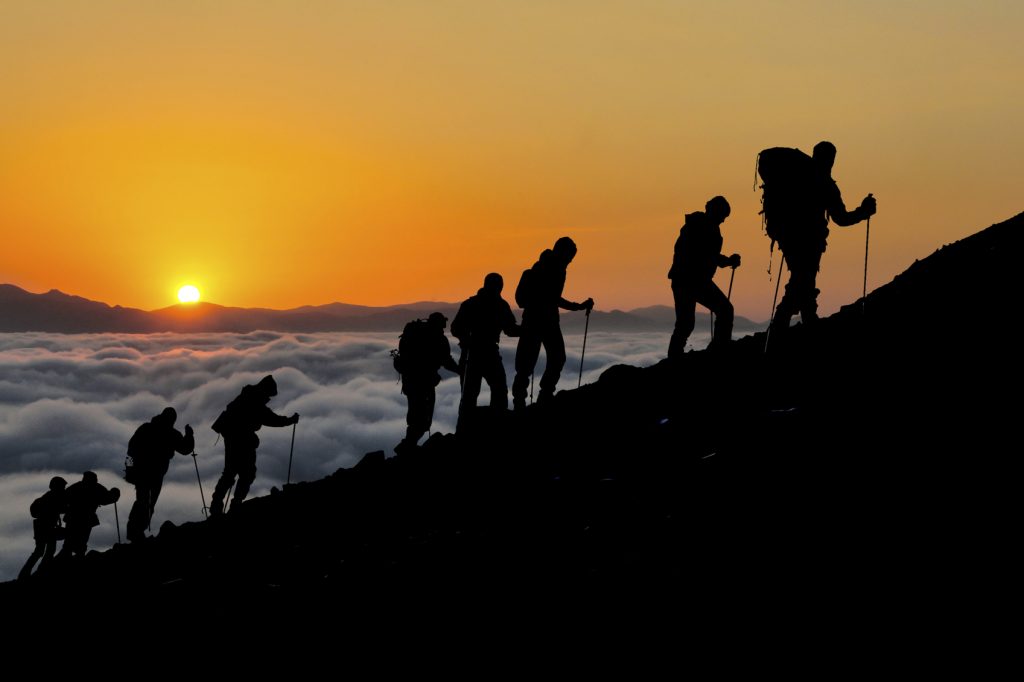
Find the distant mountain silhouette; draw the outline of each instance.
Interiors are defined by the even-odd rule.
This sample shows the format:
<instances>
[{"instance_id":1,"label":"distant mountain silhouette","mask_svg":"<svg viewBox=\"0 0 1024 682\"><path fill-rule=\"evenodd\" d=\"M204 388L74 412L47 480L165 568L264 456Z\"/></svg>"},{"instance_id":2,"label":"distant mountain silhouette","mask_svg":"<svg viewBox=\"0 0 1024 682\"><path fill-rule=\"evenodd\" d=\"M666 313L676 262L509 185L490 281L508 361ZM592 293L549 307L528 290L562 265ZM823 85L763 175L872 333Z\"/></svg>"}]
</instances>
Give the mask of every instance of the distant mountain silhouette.
<instances>
[{"instance_id":1,"label":"distant mountain silhouette","mask_svg":"<svg viewBox=\"0 0 1024 682\"><path fill-rule=\"evenodd\" d=\"M0 332L111 333L198 332L220 332L243 333L261 330L304 333L338 331L399 332L410 319L439 311L452 318L459 304L429 301L377 307L338 303L281 310L229 307L206 302L172 306L152 311L113 306L52 290L44 294L33 294L8 283L0 286ZM674 321L674 310L667 306L652 306L627 312L616 310L608 312L594 311L591 321L591 330L611 332L671 331ZM563 315L563 327L568 331L582 333L585 319L583 315L568 313ZM737 318L736 328L741 331L751 331L761 327L744 318ZM707 314L698 318L707 326Z\"/></svg>"},{"instance_id":2,"label":"distant mountain silhouette","mask_svg":"<svg viewBox=\"0 0 1024 682\"><path fill-rule=\"evenodd\" d=\"M976 623L975 605L1003 603L1016 552L1018 491L1014 450L1017 404L992 386L1020 386L1019 342L1001 323L1024 289L1014 266L1024 246L1023 214L921 259L895 280L809 329L797 325L765 355L763 333L737 340L724 353L689 352L678 365L613 366L594 384L558 393L548 405L494 415L481 407L475 424L456 435L433 435L420 450L392 458L371 452L355 467L248 502L218 523L165 524L155 540L91 554L75 569L20 585L0 585L0 598L11 621L38 607L40 597L106 600L111 594L143 598L162 617L192 618L183 604L202 605L202 618L228 616L230 630L264 628L277 617L297 631L317 627L324 615L392 614L426 598L442 608L471 604L499 619L508 609L588 620L627 629L674 629L677 618L717 636L735 627L754 628L758 640L776 631L836 634L870 628L871 637L902 638L909 627L944 628L946 623ZM976 334L952 334L935 322L966 314L980 323ZM613 608L634 609L633 618L612 619ZM671 618L648 617L651 608Z\"/></svg>"}]
</instances>

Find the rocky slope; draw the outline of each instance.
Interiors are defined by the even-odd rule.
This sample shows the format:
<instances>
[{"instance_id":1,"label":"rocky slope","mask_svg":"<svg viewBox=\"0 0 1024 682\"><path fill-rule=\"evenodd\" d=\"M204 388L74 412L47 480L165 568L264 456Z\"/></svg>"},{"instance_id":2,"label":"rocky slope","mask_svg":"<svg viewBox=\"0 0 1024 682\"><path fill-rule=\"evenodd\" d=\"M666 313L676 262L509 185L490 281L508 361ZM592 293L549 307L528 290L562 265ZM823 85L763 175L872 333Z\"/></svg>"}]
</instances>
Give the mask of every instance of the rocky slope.
<instances>
[{"instance_id":1,"label":"rocky slope","mask_svg":"<svg viewBox=\"0 0 1024 682\"><path fill-rule=\"evenodd\" d=\"M819 622L883 619L948 617L997 592L1013 542L1013 401L1021 380L1016 341L1003 322L1023 288L1012 262L1022 251L1024 214L939 250L867 297L808 329L798 326L766 345L763 332L738 340L726 354L692 353L677 365L611 368L595 384L561 392L549 405L499 415L482 408L458 435L434 435L418 452L392 457L370 452L357 467L252 500L221 520L166 527L142 546L118 546L47 578L1 586L0 595L10 613L30 610L43 599L96 599L127 593L148 600L153 609L195 607L236 624L268 613L298 621L314 613L372 611L419 603L474 605L494 613L530 607L548 612L570 602L598 610L608 603L720 619L739 612L769 624L773 616Z\"/></svg>"}]
</instances>

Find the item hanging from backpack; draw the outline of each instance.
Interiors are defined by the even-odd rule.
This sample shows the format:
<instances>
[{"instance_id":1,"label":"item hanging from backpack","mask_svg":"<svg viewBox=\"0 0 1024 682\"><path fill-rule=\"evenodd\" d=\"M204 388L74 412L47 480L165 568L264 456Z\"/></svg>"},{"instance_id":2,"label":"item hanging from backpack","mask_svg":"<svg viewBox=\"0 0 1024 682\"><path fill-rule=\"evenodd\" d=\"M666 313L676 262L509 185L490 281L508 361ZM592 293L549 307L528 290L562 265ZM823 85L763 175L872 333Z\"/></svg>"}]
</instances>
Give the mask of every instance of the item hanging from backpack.
<instances>
[{"instance_id":1,"label":"item hanging from backpack","mask_svg":"<svg viewBox=\"0 0 1024 682\"><path fill-rule=\"evenodd\" d=\"M123 476L126 482L133 485L137 483L138 474L138 470L133 456L129 454L125 459Z\"/></svg>"}]
</instances>

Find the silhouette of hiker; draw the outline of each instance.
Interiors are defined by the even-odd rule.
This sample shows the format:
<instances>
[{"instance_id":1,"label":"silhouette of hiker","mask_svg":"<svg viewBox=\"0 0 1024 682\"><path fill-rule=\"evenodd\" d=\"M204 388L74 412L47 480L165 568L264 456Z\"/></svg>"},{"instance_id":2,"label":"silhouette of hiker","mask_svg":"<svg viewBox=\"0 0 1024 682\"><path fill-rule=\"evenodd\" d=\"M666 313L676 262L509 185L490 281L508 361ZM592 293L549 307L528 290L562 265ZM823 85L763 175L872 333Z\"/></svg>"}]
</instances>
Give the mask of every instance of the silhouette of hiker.
<instances>
[{"instance_id":1,"label":"silhouette of hiker","mask_svg":"<svg viewBox=\"0 0 1024 682\"><path fill-rule=\"evenodd\" d=\"M183 455L189 455L194 449L194 439L191 425L186 425L184 435L174 428L177 414L173 407L167 407L161 413L139 427L129 441L128 452L134 463L132 481L135 487L136 498L130 512L127 524L127 538L131 543L145 539L145 530L149 524L162 488L162 482L175 451Z\"/></svg>"},{"instance_id":2,"label":"silhouette of hiker","mask_svg":"<svg viewBox=\"0 0 1024 682\"><path fill-rule=\"evenodd\" d=\"M400 454L415 447L419 440L431 427L435 403L435 388L440 382L439 368L443 367L458 375L459 367L452 356L450 343L444 333L448 320L441 312L434 312L425 320L415 320L407 324L400 340L398 360L396 366L400 371L402 380L402 392L406 395L408 404L406 437L395 447L395 452Z\"/></svg>"},{"instance_id":3,"label":"silhouette of hiker","mask_svg":"<svg viewBox=\"0 0 1024 682\"><path fill-rule=\"evenodd\" d=\"M92 528L100 524L96 513L99 506L110 505L120 498L120 490L115 487L108 489L98 483L97 475L91 471L85 471L82 480L68 487L65 492L66 511L64 515L65 529L65 540L58 557L62 559L71 556L84 556Z\"/></svg>"},{"instance_id":4,"label":"silhouette of hiker","mask_svg":"<svg viewBox=\"0 0 1024 682\"><path fill-rule=\"evenodd\" d=\"M459 364L462 369L463 383L462 399L460 405L460 416L476 406L482 380L486 380L490 390L490 407L504 410L508 409L508 391L507 380L499 349L499 339L502 332L511 337L518 337L521 330L509 305L501 296L504 281L499 273L490 273L485 278L481 289L461 305L452 323L451 332L459 341L461 352Z\"/></svg>"},{"instance_id":5,"label":"silhouette of hiker","mask_svg":"<svg viewBox=\"0 0 1024 682\"><path fill-rule=\"evenodd\" d=\"M515 359L516 374L513 383L513 401L515 409L524 409L528 387L543 344L546 355L546 366L540 381L539 405L552 397L566 359L564 340L560 329L559 308L575 311L592 309L595 303L591 297L582 303L571 302L562 297L567 268L577 253L576 244L568 237L560 237L552 249L543 251L535 264L523 273L516 291L516 302L523 310L523 322Z\"/></svg>"},{"instance_id":6,"label":"silhouette of hiker","mask_svg":"<svg viewBox=\"0 0 1024 682\"><path fill-rule=\"evenodd\" d=\"M66 480L61 477L53 477L49 484L49 490L31 504L30 511L33 518L33 527L35 543L35 549L19 573L18 580L25 580L31 575L33 567L41 559L38 572L44 572L53 558L58 540L62 538L64 529L60 524L60 517L65 511L65 496Z\"/></svg>"},{"instance_id":7,"label":"silhouette of hiker","mask_svg":"<svg viewBox=\"0 0 1024 682\"><path fill-rule=\"evenodd\" d=\"M791 317L799 312L805 325L818 319L816 278L829 233L828 224L830 219L838 226L846 227L854 225L872 216L877 210L876 200L869 194L854 211L847 211L837 184L830 175L836 156L836 148L831 142L821 141L814 147L812 156L813 164L808 183L802 194L802 206L797 207L789 218L789 223L776 237L790 273L784 295L775 312L772 324L772 332L785 330L789 325Z\"/></svg>"},{"instance_id":8,"label":"silhouette of hiker","mask_svg":"<svg viewBox=\"0 0 1024 682\"><path fill-rule=\"evenodd\" d=\"M675 304L676 322L667 353L670 359L677 359L682 356L688 338L694 329L696 304L700 303L717 316L712 342L709 348L720 349L731 340L734 313L732 304L712 280L718 267L736 267L740 266L740 256L735 253L727 257L720 253L723 242L720 226L732 211L724 196L715 196L706 203L704 212L688 213L675 245L673 261L669 274Z\"/></svg>"},{"instance_id":9,"label":"silhouette of hiker","mask_svg":"<svg viewBox=\"0 0 1024 682\"><path fill-rule=\"evenodd\" d=\"M223 513L225 496L234 482L235 488L231 503L233 509L237 509L247 495L256 475L256 450L259 445L259 439L256 433L262 426L281 427L299 423L299 414L295 413L289 417L276 414L267 405L270 399L277 394L277 385L272 375L267 375L255 385L246 385L237 397L231 401L211 427L224 437L225 457L224 469L215 487L210 508L210 516L218 516Z\"/></svg>"}]
</instances>

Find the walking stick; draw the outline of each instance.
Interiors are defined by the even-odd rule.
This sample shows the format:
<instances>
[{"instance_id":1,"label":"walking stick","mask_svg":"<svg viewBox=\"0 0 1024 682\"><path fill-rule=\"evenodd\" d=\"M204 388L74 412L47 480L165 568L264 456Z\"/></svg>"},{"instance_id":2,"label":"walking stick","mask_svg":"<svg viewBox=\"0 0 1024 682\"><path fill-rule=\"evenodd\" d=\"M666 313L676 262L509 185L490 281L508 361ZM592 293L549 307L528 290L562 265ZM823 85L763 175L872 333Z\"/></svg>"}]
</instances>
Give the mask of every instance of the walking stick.
<instances>
[{"instance_id":1,"label":"walking stick","mask_svg":"<svg viewBox=\"0 0 1024 682\"><path fill-rule=\"evenodd\" d=\"M868 258L868 254L870 230L870 215L867 219L867 223L865 241L864 277L863 282L862 313L865 314L866 310L866 290L867 280Z\"/></svg>"},{"instance_id":2,"label":"walking stick","mask_svg":"<svg viewBox=\"0 0 1024 682\"><path fill-rule=\"evenodd\" d=\"M193 450L192 454L194 461L195 468L200 491L201 495L202 505L202 511L204 515L204 519L208 517L208 508L205 502L205 496L203 490L201 479L196 458L196 454Z\"/></svg>"},{"instance_id":3,"label":"walking stick","mask_svg":"<svg viewBox=\"0 0 1024 682\"><path fill-rule=\"evenodd\" d=\"M297 423L293 423L293 430L291 440L291 445L289 457L289 461L287 477L286 485L290 483L290 476L294 446L295 434Z\"/></svg>"},{"instance_id":4,"label":"walking stick","mask_svg":"<svg viewBox=\"0 0 1024 682\"><path fill-rule=\"evenodd\" d=\"M583 363L584 358L589 324L589 319L591 310L589 307L586 312L586 316L585 331L581 356L579 373L578 388L581 386L582 379Z\"/></svg>"},{"instance_id":5,"label":"walking stick","mask_svg":"<svg viewBox=\"0 0 1024 682\"><path fill-rule=\"evenodd\" d=\"M785 263L785 257L784 253L781 259L774 298L773 299L772 312L768 329L766 335L764 350L763 352L766 353L774 320L779 289Z\"/></svg>"},{"instance_id":6,"label":"walking stick","mask_svg":"<svg viewBox=\"0 0 1024 682\"><path fill-rule=\"evenodd\" d=\"M118 543L119 545L122 542L120 528L118 510L117 506L117 502L115 499L114 503L115 519L117 529Z\"/></svg>"}]
</instances>

